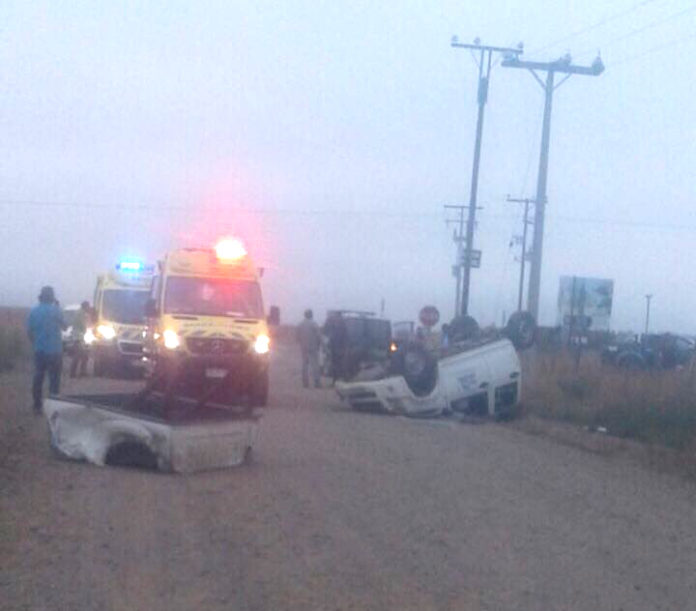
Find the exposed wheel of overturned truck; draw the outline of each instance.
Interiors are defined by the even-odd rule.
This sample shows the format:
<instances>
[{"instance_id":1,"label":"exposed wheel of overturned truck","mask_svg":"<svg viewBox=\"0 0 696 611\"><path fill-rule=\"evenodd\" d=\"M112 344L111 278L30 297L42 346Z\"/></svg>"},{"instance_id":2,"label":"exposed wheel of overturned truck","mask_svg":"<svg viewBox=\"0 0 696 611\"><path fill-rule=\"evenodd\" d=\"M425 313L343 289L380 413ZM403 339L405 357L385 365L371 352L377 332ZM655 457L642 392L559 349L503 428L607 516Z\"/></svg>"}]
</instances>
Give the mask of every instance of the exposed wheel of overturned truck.
<instances>
[{"instance_id":1,"label":"exposed wheel of overturned truck","mask_svg":"<svg viewBox=\"0 0 696 611\"><path fill-rule=\"evenodd\" d=\"M448 335L450 341L455 343L474 339L478 337L480 333L480 328L476 320L472 317L468 315L461 315L455 317L451 322L449 326Z\"/></svg>"},{"instance_id":2,"label":"exposed wheel of overturned truck","mask_svg":"<svg viewBox=\"0 0 696 611\"><path fill-rule=\"evenodd\" d=\"M524 350L529 348L535 343L537 327L536 322L532 314L526 311L518 311L511 315L506 325L504 333L513 344L517 350Z\"/></svg>"},{"instance_id":3,"label":"exposed wheel of overturned truck","mask_svg":"<svg viewBox=\"0 0 696 611\"><path fill-rule=\"evenodd\" d=\"M437 359L422 346L415 344L403 347L392 356L391 373L403 376L410 390L417 396L421 397L429 395L435 388L437 381Z\"/></svg>"}]
</instances>

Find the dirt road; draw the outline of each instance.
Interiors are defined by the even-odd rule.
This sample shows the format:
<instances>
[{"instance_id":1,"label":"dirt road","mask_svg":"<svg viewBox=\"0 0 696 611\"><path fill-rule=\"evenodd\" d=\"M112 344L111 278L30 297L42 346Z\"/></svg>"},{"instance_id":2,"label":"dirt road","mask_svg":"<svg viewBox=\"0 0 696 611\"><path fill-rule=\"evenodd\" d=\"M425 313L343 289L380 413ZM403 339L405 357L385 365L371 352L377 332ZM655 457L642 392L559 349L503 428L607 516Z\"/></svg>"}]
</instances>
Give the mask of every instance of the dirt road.
<instances>
[{"instance_id":1,"label":"dirt road","mask_svg":"<svg viewBox=\"0 0 696 611\"><path fill-rule=\"evenodd\" d=\"M349 412L339 406L330 390L301 390L294 351L281 346L273 364L272 404L262 421L261 436L251 466L185 477L56 461L49 452L45 422L30 415L26 374L0 377L0 609L52 610L441 609L624 610L696 608L696 489L684 480L647 470L620 458L600 456L496 424L475 426L443 421L419 421ZM96 380L66 387L69 393L114 383Z\"/></svg>"}]
</instances>

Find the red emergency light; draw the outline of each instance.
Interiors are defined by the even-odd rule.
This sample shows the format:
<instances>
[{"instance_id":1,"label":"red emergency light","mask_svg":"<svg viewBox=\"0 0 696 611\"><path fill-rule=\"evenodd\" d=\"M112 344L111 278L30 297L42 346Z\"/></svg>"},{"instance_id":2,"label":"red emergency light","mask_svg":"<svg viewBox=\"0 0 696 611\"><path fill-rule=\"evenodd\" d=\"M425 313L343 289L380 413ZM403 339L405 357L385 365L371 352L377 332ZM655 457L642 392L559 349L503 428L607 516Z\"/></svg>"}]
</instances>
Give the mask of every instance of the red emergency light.
<instances>
[{"instance_id":1,"label":"red emergency light","mask_svg":"<svg viewBox=\"0 0 696 611\"><path fill-rule=\"evenodd\" d=\"M222 262L231 262L236 261L246 256L247 252L243 244L239 239L233 238L226 238L221 240L216 244L215 249L216 257Z\"/></svg>"}]
</instances>

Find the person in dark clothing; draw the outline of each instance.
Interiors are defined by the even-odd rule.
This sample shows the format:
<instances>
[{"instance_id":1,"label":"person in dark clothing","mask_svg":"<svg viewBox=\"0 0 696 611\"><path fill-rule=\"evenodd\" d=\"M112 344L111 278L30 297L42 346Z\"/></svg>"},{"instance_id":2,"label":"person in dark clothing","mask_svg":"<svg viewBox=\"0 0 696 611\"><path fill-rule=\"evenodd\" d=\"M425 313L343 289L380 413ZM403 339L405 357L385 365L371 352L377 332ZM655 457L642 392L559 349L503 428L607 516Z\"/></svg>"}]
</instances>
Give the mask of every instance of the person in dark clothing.
<instances>
[{"instance_id":1,"label":"person in dark clothing","mask_svg":"<svg viewBox=\"0 0 696 611\"><path fill-rule=\"evenodd\" d=\"M347 339L347 330L346 323L340 311L331 313L324 326L324 332L328 338L329 350L330 354L333 383L334 383L343 376Z\"/></svg>"},{"instance_id":2,"label":"person in dark clothing","mask_svg":"<svg viewBox=\"0 0 696 611\"><path fill-rule=\"evenodd\" d=\"M297 326L297 338L301 348L302 364L302 381L305 388L309 388L310 369L312 376L315 388L321 388L319 362L319 353L321 342L321 332L318 325L313 319L313 313L311 309L307 309L304 314L304 320Z\"/></svg>"},{"instance_id":3,"label":"person in dark clothing","mask_svg":"<svg viewBox=\"0 0 696 611\"><path fill-rule=\"evenodd\" d=\"M83 301L75 317L72 327L72 335L74 339L72 349L71 360L70 377L72 378L85 376L88 359L88 354L87 347L84 340L84 336L90 321L91 313L91 309L87 301Z\"/></svg>"},{"instance_id":4,"label":"person in dark clothing","mask_svg":"<svg viewBox=\"0 0 696 611\"><path fill-rule=\"evenodd\" d=\"M43 383L46 372L49 377L49 389L51 394L58 394L60 390L60 380L62 364L62 341L61 332L66 326L52 287L46 286L41 289L39 297L39 304L32 309L28 318L27 331L33 348L35 367L33 382L33 407L36 414L41 413L43 400Z\"/></svg>"}]
</instances>

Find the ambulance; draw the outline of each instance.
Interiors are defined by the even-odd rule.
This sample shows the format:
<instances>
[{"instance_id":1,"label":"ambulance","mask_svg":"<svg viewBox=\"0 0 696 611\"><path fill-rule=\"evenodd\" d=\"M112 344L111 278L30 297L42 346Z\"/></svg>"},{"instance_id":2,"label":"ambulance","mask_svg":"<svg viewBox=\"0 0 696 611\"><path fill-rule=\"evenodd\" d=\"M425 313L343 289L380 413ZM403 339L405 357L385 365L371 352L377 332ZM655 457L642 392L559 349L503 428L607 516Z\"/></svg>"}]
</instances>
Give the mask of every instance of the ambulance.
<instances>
[{"instance_id":1,"label":"ambulance","mask_svg":"<svg viewBox=\"0 0 696 611\"><path fill-rule=\"evenodd\" d=\"M145 336L145 356L152 379L153 388L208 404L230 406L262 407L267 404L270 342L261 291L259 271L240 240L224 239L213 248L187 248L169 252L159 264L147 308L147 328Z\"/></svg>"},{"instance_id":2,"label":"ambulance","mask_svg":"<svg viewBox=\"0 0 696 611\"><path fill-rule=\"evenodd\" d=\"M143 369L143 340L146 322L145 309L150 293L154 270L154 266L148 266L139 261L125 260L117 264L114 269L98 277L94 295L94 314L92 324L88 329L84 339L93 355L94 363L94 374L98 376L124 372L131 368Z\"/></svg>"}]
</instances>

